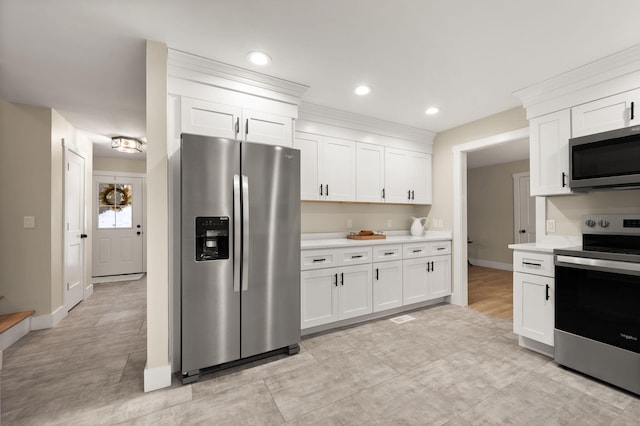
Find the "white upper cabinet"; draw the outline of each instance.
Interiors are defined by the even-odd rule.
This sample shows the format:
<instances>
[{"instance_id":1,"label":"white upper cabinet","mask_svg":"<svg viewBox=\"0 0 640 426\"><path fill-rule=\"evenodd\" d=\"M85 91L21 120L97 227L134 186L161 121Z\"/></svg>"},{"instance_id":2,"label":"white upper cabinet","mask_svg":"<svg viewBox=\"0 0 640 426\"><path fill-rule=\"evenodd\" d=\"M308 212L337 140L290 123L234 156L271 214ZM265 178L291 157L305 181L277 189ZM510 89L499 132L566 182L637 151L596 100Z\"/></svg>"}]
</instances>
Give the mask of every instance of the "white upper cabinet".
<instances>
[{"instance_id":1,"label":"white upper cabinet","mask_svg":"<svg viewBox=\"0 0 640 426\"><path fill-rule=\"evenodd\" d=\"M181 126L182 132L207 136L213 136L259 143L286 146L292 146L292 140L293 118L281 115L234 106L186 97L181 97Z\"/></svg>"},{"instance_id":2,"label":"white upper cabinet","mask_svg":"<svg viewBox=\"0 0 640 426\"><path fill-rule=\"evenodd\" d=\"M324 199L334 201L353 201L356 199L355 194L356 182L355 157L356 153L355 142L336 138L324 137L323 147L322 166L322 181L325 185L324 190Z\"/></svg>"},{"instance_id":3,"label":"white upper cabinet","mask_svg":"<svg viewBox=\"0 0 640 426\"><path fill-rule=\"evenodd\" d=\"M301 190L301 200L317 200L321 199L321 191L323 192L324 188L320 188L321 183L320 172L320 160L322 157L322 137L310 134L297 133L294 142L294 147L301 151L300 158L301 180L300 184Z\"/></svg>"},{"instance_id":4,"label":"white upper cabinet","mask_svg":"<svg viewBox=\"0 0 640 426\"><path fill-rule=\"evenodd\" d=\"M385 171L384 167L385 161L384 147L382 146L364 143L356 143L356 200L360 202L385 202Z\"/></svg>"},{"instance_id":5,"label":"white upper cabinet","mask_svg":"<svg viewBox=\"0 0 640 426\"><path fill-rule=\"evenodd\" d=\"M355 183L356 179L355 170L355 142L334 138L304 133L297 133L294 143L294 147L301 150L301 200L355 201Z\"/></svg>"},{"instance_id":6,"label":"white upper cabinet","mask_svg":"<svg viewBox=\"0 0 640 426\"><path fill-rule=\"evenodd\" d=\"M208 136L214 136L226 138L235 139L239 130L239 126L241 113L241 108L239 107L185 97L181 97L181 109L182 113L181 122L182 133L187 133Z\"/></svg>"},{"instance_id":7,"label":"white upper cabinet","mask_svg":"<svg viewBox=\"0 0 640 426\"><path fill-rule=\"evenodd\" d=\"M243 122L243 140L252 142L292 147L292 134L293 122L292 118L276 114L247 109L243 109L242 114Z\"/></svg>"},{"instance_id":8,"label":"white upper cabinet","mask_svg":"<svg viewBox=\"0 0 640 426\"><path fill-rule=\"evenodd\" d=\"M640 123L637 110L640 100L640 88L597 100L571 108L571 120L572 136L576 137L588 135L631 126Z\"/></svg>"},{"instance_id":9,"label":"white upper cabinet","mask_svg":"<svg viewBox=\"0 0 640 426\"><path fill-rule=\"evenodd\" d=\"M571 192L568 185L569 174L568 142L571 135L571 112L567 109L530 119L530 170L531 196L539 196L569 194Z\"/></svg>"},{"instance_id":10,"label":"white upper cabinet","mask_svg":"<svg viewBox=\"0 0 640 426\"><path fill-rule=\"evenodd\" d=\"M411 202L417 204L432 204L432 157L430 154L415 152L410 152L409 156L410 166L410 184L412 193Z\"/></svg>"},{"instance_id":11,"label":"white upper cabinet","mask_svg":"<svg viewBox=\"0 0 640 426\"><path fill-rule=\"evenodd\" d=\"M410 151L393 148L385 148L385 188L386 202L393 203L414 204L432 204L432 160L430 154Z\"/></svg>"}]
</instances>

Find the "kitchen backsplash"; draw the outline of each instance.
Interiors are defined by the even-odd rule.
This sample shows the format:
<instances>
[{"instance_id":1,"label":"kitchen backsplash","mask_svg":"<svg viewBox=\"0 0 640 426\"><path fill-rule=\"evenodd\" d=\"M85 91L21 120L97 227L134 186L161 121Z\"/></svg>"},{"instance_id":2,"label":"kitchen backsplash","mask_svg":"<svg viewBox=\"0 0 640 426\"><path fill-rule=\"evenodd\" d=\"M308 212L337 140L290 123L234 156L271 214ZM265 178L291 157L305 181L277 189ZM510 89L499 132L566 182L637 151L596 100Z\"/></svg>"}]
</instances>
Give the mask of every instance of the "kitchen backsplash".
<instances>
[{"instance_id":1,"label":"kitchen backsplash","mask_svg":"<svg viewBox=\"0 0 640 426\"><path fill-rule=\"evenodd\" d=\"M385 204L361 203L313 202L305 201L301 203L301 233L358 231L362 229L369 229L378 231L393 230L408 230L412 222L411 217L417 217L428 216L431 206L422 205L418 206Z\"/></svg>"},{"instance_id":2,"label":"kitchen backsplash","mask_svg":"<svg viewBox=\"0 0 640 426\"><path fill-rule=\"evenodd\" d=\"M556 221L556 235L581 235L581 216L587 214L630 214L628 213L640 214L640 190L623 190L619 191L602 191L577 194L566 196L547 197L547 219L552 219Z\"/></svg>"}]
</instances>

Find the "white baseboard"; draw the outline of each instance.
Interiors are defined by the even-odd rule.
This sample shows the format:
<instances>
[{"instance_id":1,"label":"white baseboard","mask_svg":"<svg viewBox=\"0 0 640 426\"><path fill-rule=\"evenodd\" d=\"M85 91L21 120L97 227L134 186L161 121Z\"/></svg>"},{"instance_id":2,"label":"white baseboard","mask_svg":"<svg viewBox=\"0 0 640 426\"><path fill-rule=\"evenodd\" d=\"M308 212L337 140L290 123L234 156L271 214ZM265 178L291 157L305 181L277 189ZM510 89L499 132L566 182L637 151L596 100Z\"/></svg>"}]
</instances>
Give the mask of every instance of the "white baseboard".
<instances>
[{"instance_id":1,"label":"white baseboard","mask_svg":"<svg viewBox=\"0 0 640 426\"><path fill-rule=\"evenodd\" d=\"M513 271L513 265L510 263L505 263L485 260L479 259L475 259L469 258L469 262L473 265L508 271Z\"/></svg>"},{"instance_id":2,"label":"white baseboard","mask_svg":"<svg viewBox=\"0 0 640 426\"><path fill-rule=\"evenodd\" d=\"M144 392L149 392L163 388L171 386L171 364L169 364L157 367L151 368L145 365L144 376Z\"/></svg>"},{"instance_id":3,"label":"white baseboard","mask_svg":"<svg viewBox=\"0 0 640 426\"><path fill-rule=\"evenodd\" d=\"M84 298L85 300L93 295L94 289L94 287L92 283L88 285L87 285L85 289Z\"/></svg>"},{"instance_id":4,"label":"white baseboard","mask_svg":"<svg viewBox=\"0 0 640 426\"><path fill-rule=\"evenodd\" d=\"M27 334L28 334L31 328L31 318L29 317L23 320L17 324L6 330L0 334L0 352L6 349L21 338Z\"/></svg>"},{"instance_id":5,"label":"white baseboard","mask_svg":"<svg viewBox=\"0 0 640 426\"><path fill-rule=\"evenodd\" d=\"M67 313L63 304L50 314L35 316L31 318L31 330L38 330L51 328L53 327L66 317Z\"/></svg>"}]
</instances>

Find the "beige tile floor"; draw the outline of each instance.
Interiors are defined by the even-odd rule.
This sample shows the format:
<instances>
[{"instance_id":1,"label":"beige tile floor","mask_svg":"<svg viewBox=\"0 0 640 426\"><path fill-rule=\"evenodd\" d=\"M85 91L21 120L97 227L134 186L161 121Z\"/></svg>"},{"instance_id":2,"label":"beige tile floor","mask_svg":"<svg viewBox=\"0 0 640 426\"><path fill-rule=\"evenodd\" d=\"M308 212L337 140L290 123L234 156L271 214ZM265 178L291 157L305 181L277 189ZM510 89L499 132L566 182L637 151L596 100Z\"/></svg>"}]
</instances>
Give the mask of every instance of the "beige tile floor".
<instances>
[{"instance_id":1,"label":"beige tile floor","mask_svg":"<svg viewBox=\"0 0 640 426\"><path fill-rule=\"evenodd\" d=\"M303 340L299 355L274 359L201 377L201 381L184 387L176 377L171 388L143 394L143 371L145 363L145 279L133 282L97 284L93 296L75 308L55 329L32 332L5 351L1 380L2 425L87 425L112 424L157 425L194 424L219 425L265 425L289 423L299 425L460 425L495 424L540 425L640 425L640 398L556 366L551 360L518 347L509 322L460 307L441 305L411 313L417 319L400 325L385 319Z\"/></svg>"}]
</instances>

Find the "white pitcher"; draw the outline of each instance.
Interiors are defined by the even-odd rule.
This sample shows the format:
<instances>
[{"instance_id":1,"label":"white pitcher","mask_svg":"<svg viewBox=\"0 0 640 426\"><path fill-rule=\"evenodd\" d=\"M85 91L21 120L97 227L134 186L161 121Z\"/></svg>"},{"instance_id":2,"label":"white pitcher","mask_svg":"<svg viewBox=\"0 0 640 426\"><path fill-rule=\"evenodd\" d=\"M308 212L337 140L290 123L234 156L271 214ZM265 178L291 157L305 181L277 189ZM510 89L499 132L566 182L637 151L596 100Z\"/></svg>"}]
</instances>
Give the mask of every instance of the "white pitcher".
<instances>
[{"instance_id":1,"label":"white pitcher","mask_svg":"<svg viewBox=\"0 0 640 426\"><path fill-rule=\"evenodd\" d=\"M424 217L418 217L420 218L412 217L413 221L410 230L412 236L420 236L424 235L426 228L427 230L428 218ZM422 220L426 221L423 225Z\"/></svg>"}]
</instances>

